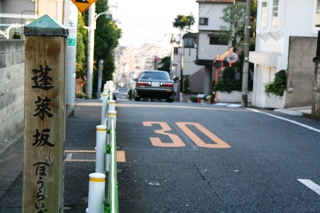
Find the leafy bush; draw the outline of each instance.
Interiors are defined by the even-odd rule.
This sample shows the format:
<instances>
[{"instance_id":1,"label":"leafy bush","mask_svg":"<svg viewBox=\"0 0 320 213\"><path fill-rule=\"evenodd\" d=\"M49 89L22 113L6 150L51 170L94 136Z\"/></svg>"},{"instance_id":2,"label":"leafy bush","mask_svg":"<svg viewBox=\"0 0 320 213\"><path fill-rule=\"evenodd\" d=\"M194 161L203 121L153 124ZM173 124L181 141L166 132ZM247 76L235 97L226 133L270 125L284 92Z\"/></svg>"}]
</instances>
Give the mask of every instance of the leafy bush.
<instances>
[{"instance_id":1,"label":"leafy bush","mask_svg":"<svg viewBox=\"0 0 320 213\"><path fill-rule=\"evenodd\" d=\"M233 91L242 91L242 82L241 80L231 79L223 79L219 81L218 82L214 87L214 91L218 91L231 93Z\"/></svg>"},{"instance_id":2,"label":"leafy bush","mask_svg":"<svg viewBox=\"0 0 320 213\"><path fill-rule=\"evenodd\" d=\"M21 36L16 30L13 35L12 39L21 39Z\"/></svg>"},{"instance_id":3,"label":"leafy bush","mask_svg":"<svg viewBox=\"0 0 320 213\"><path fill-rule=\"evenodd\" d=\"M235 72L233 68L231 67L226 67L223 72L222 77L222 79L235 79Z\"/></svg>"},{"instance_id":4,"label":"leafy bush","mask_svg":"<svg viewBox=\"0 0 320 213\"><path fill-rule=\"evenodd\" d=\"M286 91L287 83L287 74L286 70L281 70L275 74L275 80L272 82L267 83L265 86L265 92L269 95L270 93L275 95L278 96L283 96L285 89Z\"/></svg>"},{"instance_id":5,"label":"leafy bush","mask_svg":"<svg viewBox=\"0 0 320 213\"><path fill-rule=\"evenodd\" d=\"M197 102L198 98L195 96L191 96L190 95L189 100L193 102Z\"/></svg>"},{"instance_id":6,"label":"leafy bush","mask_svg":"<svg viewBox=\"0 0 320 213\"><path fill-rule=\"evenodd\" d=\"M190 84L189 78L187 76L184 81L184 88L183 93L190 93L191 92L189 88Z\"/></svg>"},{"instance_id":7,"label":"leafy bush","mask_svg":"<svg viewBox=\"0 0 320 213\"><path fill-rule=\"evenodd\" d=\"M226 67L223 72L221 81L220 79L216 85L214 81L213 84L213 91L218 91L231 93L233 91L241 91L242 89L242 81L240 80L236 80L235 77L235 72L233 68L231 67Z\"/></svg>"}]
</instances>

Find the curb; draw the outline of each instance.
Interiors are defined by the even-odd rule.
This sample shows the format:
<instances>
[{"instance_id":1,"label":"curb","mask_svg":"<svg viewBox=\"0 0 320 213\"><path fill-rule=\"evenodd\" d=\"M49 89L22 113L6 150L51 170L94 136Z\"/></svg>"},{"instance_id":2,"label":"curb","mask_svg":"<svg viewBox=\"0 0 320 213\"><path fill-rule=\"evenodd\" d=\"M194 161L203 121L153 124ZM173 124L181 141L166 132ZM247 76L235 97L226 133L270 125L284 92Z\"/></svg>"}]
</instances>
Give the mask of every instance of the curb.
<instances>
[{"instance_id":1,"label":"curb","mask_svg":"<svg viewBox=\"0 0 320 213\"><path fill-rule=\"evenodd\" d=\"M296 116L301 116L305 115L301 112L296 111L287 109L277 109L273 110L276 112L280 112L286 114Z\"/></svg>"}]
</instances>

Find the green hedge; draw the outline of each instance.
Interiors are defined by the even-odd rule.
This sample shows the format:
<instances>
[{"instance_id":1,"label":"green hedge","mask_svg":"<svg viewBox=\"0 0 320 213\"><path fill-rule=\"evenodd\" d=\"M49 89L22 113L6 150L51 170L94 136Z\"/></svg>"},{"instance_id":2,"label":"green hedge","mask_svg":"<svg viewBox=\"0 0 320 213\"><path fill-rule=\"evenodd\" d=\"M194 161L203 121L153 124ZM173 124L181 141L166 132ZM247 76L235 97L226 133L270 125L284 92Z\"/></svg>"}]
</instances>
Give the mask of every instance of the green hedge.
<instances>
[{"instance_id":1,"label":"green hedge","mask_svg":"<svg viewBox=\"0 0 320 213\"><path fill-rule=\"evenodd\" d=\"M214 91L218 91L231 93L233 91L242 91L242 82L241 80L231 79L223 79L219 81L218 82L214 87Z\"/></svg>"}]
</instances>

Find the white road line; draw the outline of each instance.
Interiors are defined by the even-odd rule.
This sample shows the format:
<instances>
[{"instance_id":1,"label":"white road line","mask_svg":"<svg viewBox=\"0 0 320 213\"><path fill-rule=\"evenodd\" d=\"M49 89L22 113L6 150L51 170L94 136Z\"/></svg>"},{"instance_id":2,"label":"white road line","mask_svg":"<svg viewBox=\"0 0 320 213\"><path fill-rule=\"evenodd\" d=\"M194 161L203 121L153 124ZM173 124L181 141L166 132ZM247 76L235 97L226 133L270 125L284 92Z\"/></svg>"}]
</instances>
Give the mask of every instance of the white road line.
<instances>
[{"instance_id":1,"label":"white road line","mask_svg":"<svg viewBox=\"0 0 320 213\"><path fill-rule=\"evenodd\" d=\"M297 180L306 186L319 195L320 195L320 186L315 183L312 181L308 179L297 179Z\"/></svg>"},{"instance_id":2,"label":"white road line","mask_svg":"<svg viewBox=\"0 0 320 213\"><path fill-rule=\"evenodd\" d=\"M72 158L72 153L68 153L66 157L66 160L71 160Z\"/></svg>"},{"instance_id":3,"label":"white road line","mask_svg":"<svg viewBox=\"0 0 320 213\"><path fill-rule=\"evenodd\" d=\"M267 115L273 117L289 122L303 127L316 132L320 133L320 130L304 124L288 119L282 117L267 113L259 111L259 110L247 108L248 109L252 111Z\"/></svg>"}]
</instances>

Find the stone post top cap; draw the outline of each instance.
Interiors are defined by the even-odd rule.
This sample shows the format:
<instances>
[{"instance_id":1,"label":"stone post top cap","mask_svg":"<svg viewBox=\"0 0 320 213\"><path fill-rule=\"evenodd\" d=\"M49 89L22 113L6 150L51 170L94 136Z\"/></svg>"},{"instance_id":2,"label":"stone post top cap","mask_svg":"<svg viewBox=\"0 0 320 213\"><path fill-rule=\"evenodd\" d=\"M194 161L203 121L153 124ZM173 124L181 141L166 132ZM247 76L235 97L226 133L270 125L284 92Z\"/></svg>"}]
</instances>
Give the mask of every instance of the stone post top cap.
<instances>
[{"instance_id":1,"label":"stone post top cap","mask_svg":"<svg viewBox=\"0 0 320 213\"><path fill-rule=\"evenodd\" d=\"M24 35L27 36L60 36L67 37L68 35L68 29L63 25L54 20L52 17L47 14L35 20L29 24L24 27Z\"/></svg>"}]
</instances>

